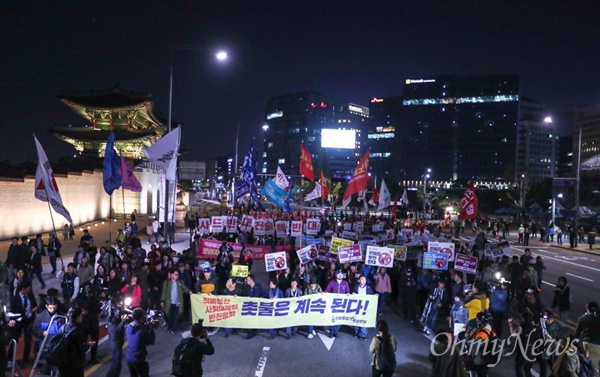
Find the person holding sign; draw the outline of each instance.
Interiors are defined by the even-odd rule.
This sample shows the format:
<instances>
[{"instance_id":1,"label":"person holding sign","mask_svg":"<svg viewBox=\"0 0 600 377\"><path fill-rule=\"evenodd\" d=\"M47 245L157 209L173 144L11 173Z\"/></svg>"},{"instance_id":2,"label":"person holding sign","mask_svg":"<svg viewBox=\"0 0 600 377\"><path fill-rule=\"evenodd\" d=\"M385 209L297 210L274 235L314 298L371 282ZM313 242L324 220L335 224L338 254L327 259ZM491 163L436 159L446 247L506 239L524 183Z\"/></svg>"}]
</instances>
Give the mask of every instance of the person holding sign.
<instances>
[{"instance_id":1,"label":"person holding sign","mask_svg":"<svg viewBox=\"0 0 600 377\"><path fill-rule=\"evenodd\" d=\"M285 296L286 298L295 297L301 297L303 294L302 290L298 288L298 280L294 278L294 279L291 280L291 287L286 290ZM286 330L286 338L289 338L288 339L292 336L294 336L297 331L297 327L287 327Z\"/></svg>"},{"instance_id":2,"label":"person holding sign","mask_svg":"<svg viewBox=\"0 0 600 377\"><path fill-rule=\"evenodd\" d=\"M273 299L279 299L284 297L283 293L277 285L277 279L271 278L269 281L269 289L266 294L264 298ZM275 329L269 329L269 335L268 339L270 340L274 339L276 335L279 331ZM285 338L289 340L290 336L286 328L286 333ZM290 331L291 333L291 328Z\"/></svg>"},{"instance_id":3,"label":"person holding sign","mask_svg":"<svg viewBox=\"0 0 600 377\"><path fill-rule=\"evenodd\" d=\"M361 275L358 280L358 284L355 287L353 293L360 295L370 295L374 294L374 293L371 287L367 285L367 281L365 276ZM358 326L354 328L354 337L366 341L367 339L367 327L358 327Z\"/></svg>"},{"instance_id":4,"label":"person holding sign","mask_svg":"<svg viewBox=\"0 0 600 377\"><path fill-rule=\"evenodd\" d=\"M304 295L322 294L323 292L321 287L317 282L317 278L314 276L312 276L309 285L305 289L304 291ZM312 339L316 334L315 329L314 331L314 326L310 325L308 327L308 334L307 338Z\"/></svg>"},{"instance_id":5,"label":"person holding sign","mask_svg":"<svg viewBox=\"0 0 600 377\"><path fill-rule=\"evenodd\" d=\"M325 292L330 293L346 294L350 294L350 288L348 282L343 279L344 275L343 270L339 269L335 271L335 279L331 280L328 284L326 288ZM329 329L330 332L329 335L330 338L337 337L340 329L340 325L336 325L334 326L330 326Z\"/></svg>"},{"instance_id":6,"label":"person holding sign","mask_svg":"<svg viewBox=\"0 0 600 377\"><path fill-rule=\"evenodd\" d=\"M228 279L225 285L225 289L221 292L223 296L234 296L234 297L239 295L239 292L235 284L232 279ZM225 328L225 338L227 338L231 335L232 329L230 328Z\"/></svg>"}]
</instances>

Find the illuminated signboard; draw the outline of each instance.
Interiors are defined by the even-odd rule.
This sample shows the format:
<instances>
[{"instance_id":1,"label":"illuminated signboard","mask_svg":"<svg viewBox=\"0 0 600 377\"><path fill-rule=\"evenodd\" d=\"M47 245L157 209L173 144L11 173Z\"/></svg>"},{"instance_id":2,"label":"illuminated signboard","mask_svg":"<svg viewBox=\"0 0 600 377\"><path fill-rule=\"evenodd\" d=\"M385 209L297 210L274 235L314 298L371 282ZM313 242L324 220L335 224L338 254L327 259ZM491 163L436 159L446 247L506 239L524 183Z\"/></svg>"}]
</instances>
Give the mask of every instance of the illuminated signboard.
<instances>
[{"instance_id":1,"label":"illuminated signboard","mask_svg":"<svg viewBox=\"0 0 600 377\"><path fill-rule=\"evenodd\" d=\"M321 147L324 148L354 149L356 148L355 141L356 143L356 132L353 130L331 129L321 129Z\"/></svg>"},{"instance_id":2,"label":"illuminated signboard","mask_svg":"<svg viewBox=\"0 0 600 377\"><path fill-rule=\"evenodd\" d=\"M435 79L406 79L405 82L407 85L412 84L424 83L428 83L435 82Z\"/></svg>"},{"instance_id":3,"label":"illuminated signboard","mask_svg":"<svg viewBox=\"0 0 600 377\"><path fill-rule=\"evenodd\" d=\"M369 109L366 107L358 105L352 104L348 104L348 110L351 112L359 114L364 116L368 116L369 114Z\"/></svg>"},{"instance_id":4,"label":"illuminated signboard","mask_svg":"<svg viewBox=\"0 0 600 377\"><path fill-rule=\"evenodd\" d=\"M282 111L279 111L271 113L266 116L267 120L269 120L277 118L283 117L283 113Z\"/></svg>"},{"instance_id":5,"label":"illuminated signboard","mask_svg":"<svg viewBox=\"0 0 600 377\"><path fill-rule=\"evenodd\" d=\"M374 98L369 101L372 103L379 103L385 101L382 99L378 98Z\"/></svg>"}]
</instances>

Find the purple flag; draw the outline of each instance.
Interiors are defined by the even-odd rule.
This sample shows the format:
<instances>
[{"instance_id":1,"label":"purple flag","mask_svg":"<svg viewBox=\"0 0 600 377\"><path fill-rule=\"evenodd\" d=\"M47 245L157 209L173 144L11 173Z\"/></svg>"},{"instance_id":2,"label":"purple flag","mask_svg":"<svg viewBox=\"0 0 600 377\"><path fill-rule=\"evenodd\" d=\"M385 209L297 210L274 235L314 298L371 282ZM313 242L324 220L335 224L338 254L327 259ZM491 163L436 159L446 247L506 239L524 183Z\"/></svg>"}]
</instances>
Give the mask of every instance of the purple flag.
<instances>
[{"instance_id":1,"label":"purple flag","mask_svg":"<svg viewBox=\"0 0 600 377\"><path fill-rule=\"evenodd\" d=\"M121 157L121 167L122 183L122 187L131 191L136 192L141 192L143 188L135 176L133 170L131 166L124 157Z\"/></svg>"}]
</instances>

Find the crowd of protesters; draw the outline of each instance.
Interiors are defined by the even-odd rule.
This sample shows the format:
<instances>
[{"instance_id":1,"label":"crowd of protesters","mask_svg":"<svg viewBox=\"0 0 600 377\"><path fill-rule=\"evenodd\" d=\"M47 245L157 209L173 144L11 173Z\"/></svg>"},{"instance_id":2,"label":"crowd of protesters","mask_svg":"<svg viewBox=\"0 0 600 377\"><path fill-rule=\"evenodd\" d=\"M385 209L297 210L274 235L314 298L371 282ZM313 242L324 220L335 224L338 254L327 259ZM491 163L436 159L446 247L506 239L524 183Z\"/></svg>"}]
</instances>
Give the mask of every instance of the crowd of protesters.
<instances>
[{"instance_id":1,"label":"crowd of protesters","mask_svg":"<svg viewBox=\"0 0 600 377\"><path fill-rule=\"evenodd\" d=\"M416 326L421 323L426 334L458 330L467 339L506 338L510 333L529 334L545 339L562 337L570 314L571 293L566 276L558 278L552 303L541 303L539 294L545 266L541 257L534 258L528 248L522 256L490 258L485 254L486 235L500 238L508 236L509 228L505 222L479 221L472 228L476 237L471 249L464 247L459 251L481 257L478 274L466 276L452 268L447 271L433 271L417 267L416 261L399 262L389 269L357 263L341 263L316 260L301 265L294 251L293 237L255 236L250 232L196 234L198 216L186 216L186 229L190 235L190 248L181 253L176 252L160 239L163 229L156 220L146 226L148 251L138 234L139 230L134 218L117 236L98 247L93 237L85 229L72 261L68 261L63 275L56 261L61 260L61 243L53 233L45 243L40 234L34 240L13 238L6 262L6 278L11 298L11 312L19 312L24 320L17 324L6 322L12 337L17 340L23 335L24 348L21 364L30 364L32 336L38 339L33 352L39 352L40 338L57 334L61 330L49 327L49 318L56 313L69 313L69 323L79 329L77 354L90 348L89 361L74 362L68 375L81 375L86 364L99 362L97 352L102 302L120 303L127 296L131 308L138 308L134 323L149 309L164 311L166 330L175 333L183 322L190 323L191 311L190 293L204 293L268 298L268 299L325 293L378 294L378 315L382 314L385 305L397 305L406 321ZM245 249L235 261L229 241L243 244L290 245L287 269L270 273L268 282L257 282L254 274L252 254ZM590 303L586 314L581 318L575 335L583 340L588 355L597 355L600 335L596 303ZM321 216L321 234L329 231L340 235L345 222L363 221L367 230L376 222L384 222L386 227L399 231L390 218L343 214ZM110 375L119 376L125 328L120 318L107 317L113 358ZM44 254L50 258L52 273L61 279L61 291L50 289L37 302L31 288L32 278L38 278L42 291L46 286L41 274L41 258ZM311 340L320 330L330 337L340 337L340 325L318 330L311 326L268 330L266 337L271 340L281 333L288 340L299 333ZM223 241L215 260L199 261L196 252L201 237ZM517 355L514 368L518 376L526 375L535 362L543 373L553 364L546 359L527 360ZM126 355L131 375L148 375L146 355L142 352L131 359ZM430 227L416 222L411 225L415 231L440 236L443 226ZM246 279L231 277L233 263L248 266L250 274ZM290 215L264 214L286 220L303 219L317 215L307 212ZM356 339L367 340L367 328L356 327L349 329ZM488 370L482 365L471 365L478 375L485 376ZM64 226L63 240L73 239L72 227ZM259 333L252 329L244 332L246 339L253 339ZM237 329L225 329L224 338L237 333ZM167 233L170 241L174 241L174 225ZM388 335L387 323L379 331Z\"/></svg>"}]
</instances>

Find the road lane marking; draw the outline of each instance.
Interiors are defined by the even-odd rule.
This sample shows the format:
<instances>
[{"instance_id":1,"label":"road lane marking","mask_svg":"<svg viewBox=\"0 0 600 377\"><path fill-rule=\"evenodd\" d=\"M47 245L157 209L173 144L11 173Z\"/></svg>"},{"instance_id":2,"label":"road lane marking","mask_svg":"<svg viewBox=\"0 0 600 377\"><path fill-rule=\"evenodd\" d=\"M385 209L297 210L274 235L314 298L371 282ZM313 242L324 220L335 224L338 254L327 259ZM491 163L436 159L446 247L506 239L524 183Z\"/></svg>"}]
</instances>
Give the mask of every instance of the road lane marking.
<instances>
[{"instance_id":1,"label":"road lane marking","mask_svg":"<svg viewBox=\"0 0 600 377\"><path fill-rule=\"evenodd\" d=\"M578 278L591 282L593 282L593 280L592 279L584 278L586 277L581 277L581 276L569 273L566 273L566 275L567 275Z\"/></svg>"},{"instance_id":2,"label":"road lane marking","mask_svg":"<svg viewBox=\"0 0 600 377\"><path fill-rule=\"evenodd\" d=\"M254 374L254 377L262 377L266 365L268 353L269 353L270 347L263 347L261 355L259 359L257 367Z\"/></svg>"},{"instance_id":3,"label":"road lane marking","mask_svg":"<svg viewBox=\"0 0 600 377\"><path fill-rule=\"evenodd\" d=\"M552 287L555 287L555 284L550 283L542 280L542 283L548 285Z\"/></svg>"},{"instance_id":4,"label":"road lane marking","mask_svg":"<svg viewBox=\"0 0 600 377\"><path fill-rule=\"evenodd\" d=\"M318 335L321 340L326 347L328 351L330 350L334 342L335 338L329 338L328 335L326 335L320 332L317 332Z\"/></svg>"},{"instance_id":5,"label":"road lane marking","mask_svg":"<svg viewBox=\"0 0 600 377\"><path fill-rule=\"evenodd\" d=\"M588 266L575 263L565 260L549 256L545 256L545 258L551 259L565 263L577 266L583 268L589 269L595 271L600 272L600 269Z\"/></svg>"}]
</instances>

